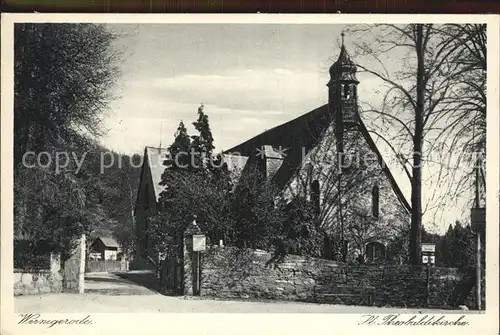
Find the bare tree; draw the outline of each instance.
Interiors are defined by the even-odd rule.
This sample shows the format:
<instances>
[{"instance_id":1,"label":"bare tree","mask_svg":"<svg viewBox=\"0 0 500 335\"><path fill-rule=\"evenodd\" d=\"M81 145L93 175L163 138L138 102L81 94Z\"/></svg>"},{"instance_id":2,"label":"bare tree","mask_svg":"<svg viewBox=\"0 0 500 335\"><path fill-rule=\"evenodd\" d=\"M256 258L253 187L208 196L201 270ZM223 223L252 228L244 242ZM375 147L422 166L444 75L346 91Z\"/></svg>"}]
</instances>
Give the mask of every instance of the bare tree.
<instances>
[{"instance_id":1,"label":"bare tree","mask_svg":"<svg viewBox=\"0 0 500 335\"><path fill-rule=\"evenodd\" d=\"M456 197L464 193L470 193L471 188L475 181L475 174L473 167L477 166L481 170L479 183L483 185L480 196L483 200L485 195L486 115L486 107L487 101L486 97L487 47L486 24L469 24L465 25L449 24L439 29L439 33L443 35L443 39L449 39L455 51L447 62L443 72L449 78L450 94L445 100L441 112L446 115L447 126L440 129L436 138L438 143L443 143L443 149L456 154L457 158L454 165L450 167L450 178L453 182L449 183L446 193ZM461 166L466 166L466 173L461 173ZM467 209L474 199L470 198Z\"/></svg>"},{"instance_id":2,"label":"bare tree","mask_svg":"<svg viewBox=\"0 0 500 335\"><path fill-rule=\"evenodd\" d=\"M457 101L450 100L457 92L457 76L452 67L460 52L461 46L451 33L445 34L446 27L427 24L391 25L383 24L367 27L359 27L352 29L353 34L368 33L376 39L369 42L356 42L358 60L362 57L369 58L374 66L368 67L361 61L356 62L359 68L381 81L386 89L380 106L370 105L363 111L365 115L374 113L372 132L385 142L399 158L411 184L411 206L412 210L410 246L410 262L418 265L420 258L422 216L429 207L439 205L429 203L423 209L422 198L422 189L423 181L422 168L424 164L436 166L440 174L445 174L450 171L441 157L436 160L431 154L445 151L446 145L440 135L454 132L449 118L457 118ZM400 61L400 70L390 71L385 64ZM456 123L467 124L463 118Z\"/></svg>"}]
</instances>

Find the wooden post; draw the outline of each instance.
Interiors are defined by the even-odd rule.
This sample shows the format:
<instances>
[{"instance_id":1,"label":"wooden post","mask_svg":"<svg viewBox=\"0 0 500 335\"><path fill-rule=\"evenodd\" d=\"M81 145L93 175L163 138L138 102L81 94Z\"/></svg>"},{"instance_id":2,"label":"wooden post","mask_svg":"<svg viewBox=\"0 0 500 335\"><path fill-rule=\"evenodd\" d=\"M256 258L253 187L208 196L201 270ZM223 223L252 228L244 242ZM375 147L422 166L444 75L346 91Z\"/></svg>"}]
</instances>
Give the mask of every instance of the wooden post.
<instances>
[{"instance_id":1,"label":"wooden post","mask_svg":"<svg viewBox=\"0 0 500 335\"><path fill-rule=\"evenodd\" d=\"M196 253L198 254L198 295L201 295L201 252Z\"/></svg>"},{"instance_id":2,"label":"wooden post","mask_svg":"<svg viewBox=\"0 0 500 335\"><path fill-rule=\"evenodd\" d=\"M201 252L198 251L194 252L194 264L193 268L194 272L193 280L194 286L193 295L198 296L200 295L201 286L200 277L200 253Z\"/></svg>"},{"instance_id":3,"label":"wooden post","mask_svg":"<svg viewBox=\"0 0 500 335\"><path fill-rule=\"evenodd\" d=\"M200 269L199 254L200 250L197 245L194 249L194 237L205 236L201 234L201 229L197 225L195 220L190 224L189 224L184 233L184 271L185 273L183 286L184 290L183 294L188 295L199 295L200 279Z\"/></svg>"},{"instance_id":4,"label":"wooden post","mask_svg":"<svg viewBox=\"0 0 500 335\"><path fill-rule=\"evenodd\" d=\"M428 261L426 265L427 269L426 280L426 304L428 308L430 304L430 261L428 258Z\"/></svg>"},{"instance_id":5,"label":"wooden post","mask_svg":"<svg viewBox=\"0 0 500 335\"><path fill-rule=\"evenodd\" d=\"M477 257L476 268L476 288L477 306L478 310L481 310L482 305L481 296L481 236L480 232L477 232L477 254L476 259Z\"/></svg>"},{"instance_id":6,"label":"wooden post","mask_svg":"<svg viewBox=\"0 0 500 335\"><path fill-rule=\"evenodd\" d=\"M477 230L477 244L476 267L476 288L477 306L478 310L481 310L481 232ZM475 196L475 207L480 208L479 182L480 164L480 160L478 159L476 163L476 167Z\"/></svg>"},{"instance_id":7,"label":"wooden post","mask_svg":"<svg viewBox=\"0 0 500 335\"><path fill-rule=\"evenodd\" d=\"M476 165L477 165L475 170L476 174L475 187L475 208L480 208L480 204L479 187L479 176L480 170L479 172L480 167L480 163L479 159L476 163Z\"/></svg>"},{"instance_id":8,"label":"wooden post","mask_svg":"<svg viewBox=\"0 0 500 335\"><path fill-rule=\"evenodd\" d=\"M192 276L193 292L193 296L197 296L198 294L198 281L199 283L198 276L198 252L194 251L193 253L192 251Z\"/></svg>"}]
</instances>

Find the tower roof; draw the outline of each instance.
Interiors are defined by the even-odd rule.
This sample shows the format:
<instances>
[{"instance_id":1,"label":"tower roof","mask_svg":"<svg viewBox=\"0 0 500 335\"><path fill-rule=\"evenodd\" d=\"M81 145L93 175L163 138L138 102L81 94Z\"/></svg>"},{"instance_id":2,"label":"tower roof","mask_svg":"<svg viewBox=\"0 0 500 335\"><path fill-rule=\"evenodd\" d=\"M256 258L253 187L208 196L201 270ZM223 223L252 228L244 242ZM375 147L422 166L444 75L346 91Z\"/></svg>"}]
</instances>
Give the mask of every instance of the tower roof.
<instances>
[{"instance_id":1,"label":"tower roof","mask_svg":"<svg viewBox=\"0 0 500 335\"><path fill-rule=\"evenodd\" d=\"M330 82L327 84L329 85L336 81L348 81L352 82L359 83L356 77L357 67L351 59L345 47L344 42L344 34L342 31L342 44L339 56L336 62L332 64L329 71L330 73Z\"/></svg>"}]
</instances>

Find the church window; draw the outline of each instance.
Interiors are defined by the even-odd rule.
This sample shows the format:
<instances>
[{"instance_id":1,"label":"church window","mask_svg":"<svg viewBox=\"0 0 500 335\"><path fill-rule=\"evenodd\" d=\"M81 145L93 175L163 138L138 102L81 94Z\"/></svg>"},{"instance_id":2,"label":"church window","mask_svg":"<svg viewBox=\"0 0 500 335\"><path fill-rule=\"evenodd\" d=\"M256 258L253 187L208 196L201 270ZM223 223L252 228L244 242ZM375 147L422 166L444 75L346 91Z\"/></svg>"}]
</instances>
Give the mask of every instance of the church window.
<instances>
[{"instance_id":1,"label":"church window","mask_svg":"<svg viewBox=\"0 0 500 335\"><path fill-rule=\"evenodd\" d=\"M372 213L373 217L378 218L379 218L379 187L378 185L374 185L372 189Z\"/></svg>"},{"instance_id":2,"label":"church window","mask_svg":"<svg viewBox=\"0 0 500 335\"><path fill-rule=\"evenodd\" d=\"M147 217L145 217L144 220L144 230L143 241L143 245L144 249L147 249L149 246L149 240L148 236L149 232L148 233L149 227L149 221Z\"/></svg>"},{"instance_id":3,"label":"church window","mask_svg":"<svg viewBox=\"0 0 500 335\"><path fill-rule=\"evenodd\" d=\"M318 180L314 180L311 184L310 189L311 187L311 200L314 206L315 212L319 214L320 210L320 188Z\"/></svg>"},{"instance_id":4,"label":"church window","mask_svg":"<svg viewBox=\"0 0 500 335\"><path fill-rule=\"evenodd\" d=\"M384 259L386 255L386 250L385 245L379 242L369 242L366 246L366 255L369 262L375 262L380 261Z\"/></svg>"}]
</instances>

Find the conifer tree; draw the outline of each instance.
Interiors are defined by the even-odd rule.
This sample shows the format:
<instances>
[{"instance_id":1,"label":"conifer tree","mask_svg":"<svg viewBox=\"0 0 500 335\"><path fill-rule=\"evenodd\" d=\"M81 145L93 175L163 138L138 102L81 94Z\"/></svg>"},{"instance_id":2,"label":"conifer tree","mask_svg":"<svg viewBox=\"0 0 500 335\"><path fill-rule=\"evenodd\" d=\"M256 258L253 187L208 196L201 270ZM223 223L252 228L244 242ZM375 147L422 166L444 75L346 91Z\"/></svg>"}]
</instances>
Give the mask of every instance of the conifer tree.
<instances>
[{"instance_id":1,"label":"conifer tree","mask_svg":"<svg viewBox=\"0 0 500 335\"><path fill-rule=\"evenodd\" d=\"M208 117L204 112L204 106L202 103L198 110L198 117L197 121L193 122L193 125L200 135L195 135L191 136L192 140L192 150L194 154L197 158L197 167L201 166L206 167L207 161L211 160L213 152L214 147L213 142L214 140L210 128Z\"/></svg>"},{"instance_id":2,"label":"conifer tree","mask_svg":"<svg viewBox=\"0 0 500 335\"><path fill-rule=\"evenodd\" d=\"M188 134L187 135L187 130L182 120L181 120L174 136L175 137L174 141L170 147L168 148L169 152L169 161L167 165L173 168L179 168L184 166L189 165L189 157L188 155L191 149L191 140Z\"/></svg>"}]
</instances>

